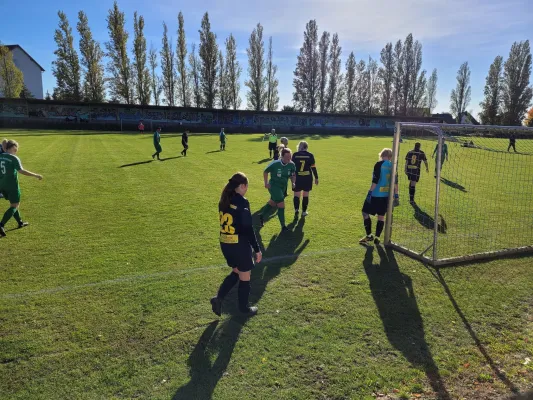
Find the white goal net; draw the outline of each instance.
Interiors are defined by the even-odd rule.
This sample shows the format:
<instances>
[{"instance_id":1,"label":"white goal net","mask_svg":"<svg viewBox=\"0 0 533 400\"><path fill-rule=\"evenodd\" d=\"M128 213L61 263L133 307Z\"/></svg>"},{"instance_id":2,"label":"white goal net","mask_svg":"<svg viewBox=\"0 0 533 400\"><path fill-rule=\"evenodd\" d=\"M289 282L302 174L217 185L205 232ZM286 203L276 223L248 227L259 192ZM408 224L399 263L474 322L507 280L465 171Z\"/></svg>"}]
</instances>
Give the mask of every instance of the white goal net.
<instances>
[{"instance_id":1,"label":"white goal net","mask_svg":"<svg viewBox=\"0 0 533 400\"><path fill-rule=\"evenodd\" d=\"M385 244L435 266L533 251L533 128L468 125L397 123L394 137L393 154L393 173L397 171L401 205L393 210L391 197L387 219ZM428 173L423 159L425 155L428 163Z\"/></svg>"}]
</instances>

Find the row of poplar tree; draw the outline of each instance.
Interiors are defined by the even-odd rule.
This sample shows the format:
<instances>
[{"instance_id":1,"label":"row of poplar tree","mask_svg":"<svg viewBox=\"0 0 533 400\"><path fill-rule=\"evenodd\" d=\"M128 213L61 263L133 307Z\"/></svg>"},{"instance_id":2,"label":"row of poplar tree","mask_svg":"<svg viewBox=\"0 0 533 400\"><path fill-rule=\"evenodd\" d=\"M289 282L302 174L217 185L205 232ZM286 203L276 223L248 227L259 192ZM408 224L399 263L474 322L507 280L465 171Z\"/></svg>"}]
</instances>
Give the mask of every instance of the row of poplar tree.
<instances>
[{"instance_id":1,"label":"row of poplar tree","mask_svg":"<svg viewBox=\"0 0 533 400\"><path fill-rule=\"evenodd\" d=\"M54 36L57 46L52 70L57 82L52 97L57 100L103 102L106 98L106 89L111 102L145 105L149 104L173 106L236 109L241 107L240 88L240 77L243 70L237 59L237 46L235 38L232 34L225 40L225 54L219 48L216 34L212 32L208 12L204 14L201 23L199 47L194 42L189 53L186 39L183 13L178 14L178 39L175 49L166 23L163 23L163 35L161 48L158 52L152 45L148 51L144 31L144 18L135 12L133 20L133 46L131 56L128 47L129 34L126 28L126 18L115 0L113 8L109 10L107 18L109 41L104 43L105 52L93 38L86 15L82 10L78 14L77 30L80 36L79 46L80 58L75 48L72 32L67 17L62 11L58 12L60 22ZM277 111L279 102L278 91L277 68L273 63L272 38L270 38L268 53L266 57L263 36L263 28L259 23L251 34L247 51L249 59L249 79L244 83L248 87L247 100L249 109ZM159 64L161 73L157 73Z\"/></svg>"}]
</instances>

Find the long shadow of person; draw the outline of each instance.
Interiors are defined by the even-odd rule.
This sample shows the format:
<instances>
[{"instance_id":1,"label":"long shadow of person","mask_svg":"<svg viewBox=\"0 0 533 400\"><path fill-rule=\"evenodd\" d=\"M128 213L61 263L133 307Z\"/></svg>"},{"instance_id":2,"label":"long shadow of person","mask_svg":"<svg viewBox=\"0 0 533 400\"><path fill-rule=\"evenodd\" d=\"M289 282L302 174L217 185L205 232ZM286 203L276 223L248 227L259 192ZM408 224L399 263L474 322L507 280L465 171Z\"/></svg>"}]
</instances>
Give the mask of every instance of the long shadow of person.
<instances>
[{"instance_id":1,"label":"long shadow of person","mask_svg":"<svg viewBox=\"0 0 533 400\"><path fill-rule=\"evenodd\" d=\"M441 177L441 182L452 188L457 189L465 193L467 193L467 191L464 186L461 185L457 183Z\"/></svg>"},{"instance_id":2,"label":"long shadow of person","mask_svg":"<svg viewBox=\"0 0 533 400\"><path fill-rule=\"evenodd\" d=\"M435 277L439 282L448 296L455 310L461 319L466 329L482 355L483 355L495 374L507 387L512 393L518 393L519 389L507 376L505 372L498 366L489 353L487 349L479 338L455 299L446 281L439 270L430 270ZM532 397L533 399L533 392L531 392Z\"/></svg>"},{"instance_id":3,"label":"long shadow of person","mask_svg":"<svg viewBox=\"0 0 533 400\"><path fill-rule=\"evenodd\" d=\"M428 229L433 230L435 225L435 221L433 217L428 214L423 210L415 203L411 203L414 210L414 216L417 221L423 226ZM447 225L445 221L443 216L439 214L440 221L438 227L438 233L446 233L447 229Z\"/></svg>"},{"instance_id":4,"label":"long shadow of person","mask_svg":"<svg viewBox=\"0 0 533 400\"><path fill-rule=\"evenodd\" d=\"M379 264L373 262L374 247L368 247L363 264L366 273L369 280L371 292L379 312L385 332L390 343L403 354L413 367L423 369L434 392L438 399L450 399L425 338L423 322L417 303L411 279L408 275L401 273L392 250L385 251L382 246L377 246L377 250L380 259Z\"/></svg>"},{"instance_id":5,"label":"long shadow of person","mask_svg":"<svg viewBox=\"0 0 533 400\"><path fill-rule=\"evenodd\" d=\"M195 347L188 360L190 372L190 381L178 389L172 400L210 400L219 381L223 376L231 359L232 353L243 327L249 318L239 314L236 305L235 293L230 293L226 298L223 309L231 315L229 319L212 322L205 330ZM257 304L265 292L269 282L281 273L283 269L292 265L308 245L309 240L303 241L304 235L303 229L306 219L295 220L287 227L291 230L271 237L268 248L264 249L260 231L256 231L258 241L263 253L263 261L252 270L250 303ZM215 361L211 363L211 359L216 356ZM261 311L255 318L260 318ZM253 216L257 217L258 213Z\"/></svg>"}]
</instances>

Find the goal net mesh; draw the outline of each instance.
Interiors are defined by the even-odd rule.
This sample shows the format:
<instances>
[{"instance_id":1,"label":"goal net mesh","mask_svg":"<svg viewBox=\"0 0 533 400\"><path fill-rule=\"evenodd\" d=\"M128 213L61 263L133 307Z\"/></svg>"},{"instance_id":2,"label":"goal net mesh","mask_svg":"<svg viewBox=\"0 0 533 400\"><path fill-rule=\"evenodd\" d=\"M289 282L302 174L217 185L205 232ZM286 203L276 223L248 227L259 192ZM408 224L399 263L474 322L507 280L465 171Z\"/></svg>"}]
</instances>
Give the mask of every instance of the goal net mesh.
<instances>
[{"instance_id":1,"label":"goal net mesh","mask_svg":"<svg viewBox=\"0 0 533 400\"><path fill-rule=\"evenodd\" d=\"M533 251L533 129L489 126L424 124L401 123L397 126L395 138L396 147L393 161L397 163L398 180L401 205L394 209L390 240L392 244L432 262L436 265L515 252ZM428 172L422 160L419 171L416 166L422 154L414 150L406 160L407 153L414 149L417 142L428 161ZM414 190L409 188L418 177L414 192L414 202L409 202Z\"/></svg>"}]
</instances>

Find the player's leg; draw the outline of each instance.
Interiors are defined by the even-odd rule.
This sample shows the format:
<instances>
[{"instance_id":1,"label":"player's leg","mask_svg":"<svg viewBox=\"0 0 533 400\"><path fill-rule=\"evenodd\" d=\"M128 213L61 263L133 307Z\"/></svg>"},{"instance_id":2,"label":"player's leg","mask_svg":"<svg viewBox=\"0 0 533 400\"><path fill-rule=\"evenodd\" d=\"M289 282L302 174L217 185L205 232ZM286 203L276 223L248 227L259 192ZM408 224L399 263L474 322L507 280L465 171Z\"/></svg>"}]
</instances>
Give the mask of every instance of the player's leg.
<instances>
[{"instance_id":1,"label":"player's leg","mask_svg":"<svg viewBox=\"0 0 533 400\"><path fill-rule=\"evenodd\" d=\"M515 153L517 152L516 147L515 146L517 145L513 144L512 146Z\"/></svg>"},{"instance_id":2,"label":"player's leg","mask_svg":"<svg viewBox=\"0 0 533 400\"><path fill-rule=\"evenodd\" d=\"M238 302L239 310L243 313L251 316L256 314L258 310L257 306L251 307L249 304L249 297L251 289L250 281L251 277L251 266L249 270L243 271L239 271ZM253 267L253 263L251 260L250 262Z\"/></svg>"},{"instance_id":3,"label":"player's leg","mask_svg":"<svg viewBox=\"0 0 533 400\"><path fill-rule=\"evenodd\" d=\"M282 201L277 204L278 210L277 214L281 225L282 231L284 231L288 230L285 223L285 203L286 202Z\"/></svg>"},{"instance_id":4,"label":"player's leg","mask_svg":"<svg viewBox=\"0 0 533 400\"><path fill-rule=\"evenodd\" d=\"M300 190L296 191L296 188L293 194L294 194L293 201L295 212L296 215L298 215L300 206L300 200L301 192Z\"/></svg>"},{"instance_id":5,"label":"player's leg","mask_svg":"<svg viewBox=\"0 0 533 400\"><path fill-rule=\"evenodd\" d=\"M363 210L362 214L363 218L363 224L365 229L366 235L358 241L362 244L373 241L372 230L372 224L371 220L370 215Z\"/></svg>"},{"instance_id":6,"label":"player's leg","mask_svg":"<svg viewBox=\"0 0 533 400\"><path fill-rule=\"evenodd\" d=\"M221 309L223 300L225 297L231 290L239 280L239 271L235 266L230 274L225 277L218 290L217 296L211 298L212 311L219 316L221 315Z\"/></svg>"},{"instance_id":7,"label":"player's leg","mask_svg":"<svg viewBox=\"0 0 533 400\"><path fill-rule=\"evenodd\" d=\"M10 205L9 207L4 214L1 221L0 222L0 236L6 236L5 230L4 228L7 223L15 213L20 203L18 202L11 202L10 200ZM9 193L4 197L9 200L11 196L10 197Z\"/></svg>"},{"instance_id":8,"label":"player's leg","mask_svg":"<svg viewBox=\"0 0 533 400\"><path fill-rule=\"evenodd\" d=\"M381 243L380 242L380 236L382 232L384 227L385 215L379 215L378 213L378 220L376 226L376 231L374 243L377 244Z\"/></svg>"},{"instance_id":9,"label":"player's leg","mask_svg":"<svg viewBox=\"0 0 533 400\"><path fill-rule=\"evenodd\" d=\"M272 192L270 188L269 191L271 195L271 197L267 203L260 211L259 217L260 221L260 226L263 227L264 225L264 219L269 216L272 212L272 211L276 209L276 203L272 198Z\"/></svg>"},{"instance_id":10,"label":"player's leg","mask_svg":"<svg viewBox=\"0 0 533 400\"><path fill-rule=\"evenodd\" d=\"M307 210L309 202L309 191L303 191L302 208L303 209L302 216L306 216L308 215Z\"/></svg>"}]
</instances>

